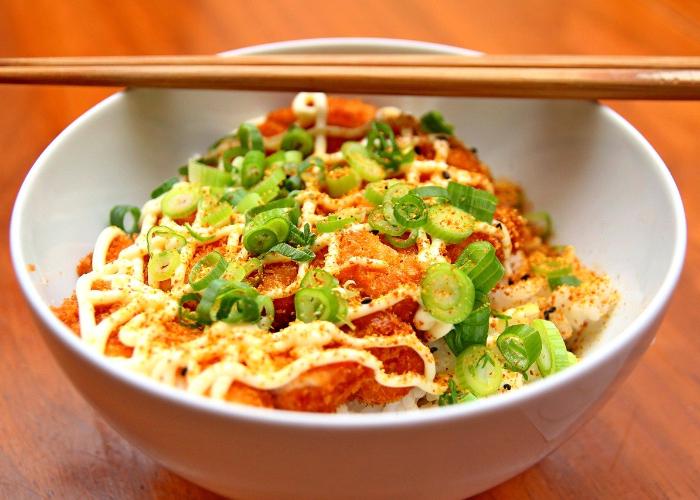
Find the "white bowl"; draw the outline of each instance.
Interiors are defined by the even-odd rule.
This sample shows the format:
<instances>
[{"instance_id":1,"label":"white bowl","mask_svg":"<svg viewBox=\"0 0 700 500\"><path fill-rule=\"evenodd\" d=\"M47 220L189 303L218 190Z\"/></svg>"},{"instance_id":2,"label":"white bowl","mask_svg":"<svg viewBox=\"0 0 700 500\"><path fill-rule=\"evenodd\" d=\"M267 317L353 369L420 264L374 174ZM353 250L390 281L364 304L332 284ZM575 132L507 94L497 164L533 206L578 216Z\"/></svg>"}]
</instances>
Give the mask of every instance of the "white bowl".
<instances>
[{"instance_id":1,"label":"white bowl","mask_svg":"<svg viewBox=\"0 0 700 500\"><path fill-rule=\"evenodd\" d=\"M681 270L686 242L685 218L679 192L662 160L638 132L610 109L590 102L532 100L381 97L369 98L380 104L392 103L417 113L433 108L442 110L468 143L475 145L496 173L520 181L537 206L553 213L559 242L574 243L583 261L611 274L623 297L601 337L577 365L560 374L508 394L453 407L396 414L323 415L258 409L199 398L120 369L89 351L51 312L48 304L58 304L73 288L76 261L89 251L112 206L118 203L142 204L152 188L171 175L184 160L245 119L290 102L291 94L275 93L131 89L108 98L80 117L56 138L32 167L19 193L11 220L11 248L15 271L48 345L71 381L100 414L129 441L169 469L215 492L236 497L277 498L462 497L480 492L525 470L558 446L596 410L637 361L652 340ZM374 39L330 39L280 43L244 49L236 53L333 52L349 51L388 52L469 53L462 49L425 43Z\"/></svg>"}]
</instances>

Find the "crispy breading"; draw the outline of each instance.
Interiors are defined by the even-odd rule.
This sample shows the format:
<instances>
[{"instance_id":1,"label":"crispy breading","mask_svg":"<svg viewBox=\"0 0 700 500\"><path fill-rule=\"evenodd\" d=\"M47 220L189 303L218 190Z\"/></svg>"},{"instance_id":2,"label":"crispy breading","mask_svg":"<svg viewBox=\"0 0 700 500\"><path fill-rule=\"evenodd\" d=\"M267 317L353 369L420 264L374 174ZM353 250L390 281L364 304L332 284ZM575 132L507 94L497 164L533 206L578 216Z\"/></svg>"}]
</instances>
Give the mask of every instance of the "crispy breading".
<instances>
[{"instance_id":1,"label":"crispy breading","mask_svg":"<svg viewBox=\"0 0 700 500\"><path fill-rule=\"evenodd\" d=\"M365 381L370 370L356 363L347 362L334 364L311 369L283 387L272 392L276 408L300 411L321 412L327 413L335 411L339 405L346 403L358 390Z\"/></svg>"}]
</instances>

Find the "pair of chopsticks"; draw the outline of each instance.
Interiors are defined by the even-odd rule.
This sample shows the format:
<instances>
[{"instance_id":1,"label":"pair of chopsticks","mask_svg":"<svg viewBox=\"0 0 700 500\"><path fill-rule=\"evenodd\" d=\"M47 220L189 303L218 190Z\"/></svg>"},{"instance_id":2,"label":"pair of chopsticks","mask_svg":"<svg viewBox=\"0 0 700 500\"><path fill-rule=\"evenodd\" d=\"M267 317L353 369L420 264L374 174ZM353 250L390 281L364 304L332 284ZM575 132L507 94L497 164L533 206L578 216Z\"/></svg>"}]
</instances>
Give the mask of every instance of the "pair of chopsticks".
<instances>
[{"instance_id":1,"label":"pair of chopsticks","mask_svg":"<svg viewBox=\"0 0 700 500\"><path fill-rule=\"evenodd\" d=\"M488 97L600 99L700 99L700 57L612 56L488 56L323 54L315 55L234 56L157 56L26 58L0 58L0 83L160 87L282 91L323 91L327 92Z\"/></svg>"}]
</instances>

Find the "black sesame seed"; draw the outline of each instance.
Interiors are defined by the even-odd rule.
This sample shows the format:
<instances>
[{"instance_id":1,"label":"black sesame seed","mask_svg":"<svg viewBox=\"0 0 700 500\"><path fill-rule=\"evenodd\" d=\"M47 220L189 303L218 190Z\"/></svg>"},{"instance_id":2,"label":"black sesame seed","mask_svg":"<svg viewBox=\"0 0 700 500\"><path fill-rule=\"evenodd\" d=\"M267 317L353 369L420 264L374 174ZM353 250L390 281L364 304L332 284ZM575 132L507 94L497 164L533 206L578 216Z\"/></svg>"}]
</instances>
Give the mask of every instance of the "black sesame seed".
<instances>
[{"instance_id":1,"label":"black sesame seed","mask_svg":"<svg viewBox=\"0 0 700 500\"><path fill-rule=\"evenodd\" d=\"M430 351L431 353L435 353L438 349L437 347L430 347Z\"/></svg>"},{"instance_id":2,"label":"black sesame seed","mask_svg":"<svg viewBox=\"0 0 700 500\"><path fill-rule=\"evenodd\" d=\"M365 297L361 300L361 304L368 304L372 302L372 298L370 297Z\"/></svg>"},{"instance_id":3,"label":"black sesame seed","mask_svg":"<svg viewBox=\"0 0 700 500\"><path fill-rule=\"evenodd\" d=\"M450 173L446 171L443 171L442 174L443 178L446 179L450 179L451 177Z\"/></svg>"},{"instance_id":4,"label":"black sesame seed","mask_svg":"<svg viewBox=\"0 0 700 500\"><path fill-rule=\"evenodd\" d=\"M524 274L521 278L521 280L525 281L529 279L530 277L530 275L528 274Z\"/></svg>"},{"instance_id":5,"label":"black sesame seed","mask_svg":"<svg viewBox=\"0 0 700 500\"><path fill-rule=\"evenodd\" d=\"M508 285L513 285L514 283L513 279L509 278L508 281Z\"/></svg>"},{"instance_id":6,"label":"black sesame seed","mask_svg":"<svg viewBox=\"0 0 700 500\"><path fill-rule=\"evenodd\" d=\"M507 383L506 382L503 386L504 389L507 390L511 390L511 385Z\"/></svg>"},{"instance_id":7,"label":"black sesame seed","mask_svg":"<svg viewBox=\"0 0 700 500\"><path fill-rule=\"evenodd\" d=\"M471 149L470 147L471 152L475 154L479 153L478 152L478 149L476 147L472 147Z\"/></svg>"},{"instance_id":8,"label":"black sesame seed","mask_svg":"<svg viewBox=\"0 0 700 500\"><path fill-rule=\"evenodd\" d=\"M370 232L375 235L378 235L379 233L379 231L377 230L371 230Z\"/></svg>"},{"instance_id":9,"label":"black sesame seed","mask_svg":"<svg viewBox=\"0 0 700 500\"><path fill-rule=\"evenodd\" d=\"M180 369L180 374L181 376L185 376L186 375L188 370L187 367L184 367Z\"/></svg>"},{"instance_id":10,"label":"black sesame seed","mask_svg":"<svg viewBox=\"0 0 700 500\"><path fill-rule=\"evenodd\" d=\"M548 320L550 319L550 315L556 311L556 307L553 306L545 310L543 314L545 319Z\"/></svg>"}]
</instances>

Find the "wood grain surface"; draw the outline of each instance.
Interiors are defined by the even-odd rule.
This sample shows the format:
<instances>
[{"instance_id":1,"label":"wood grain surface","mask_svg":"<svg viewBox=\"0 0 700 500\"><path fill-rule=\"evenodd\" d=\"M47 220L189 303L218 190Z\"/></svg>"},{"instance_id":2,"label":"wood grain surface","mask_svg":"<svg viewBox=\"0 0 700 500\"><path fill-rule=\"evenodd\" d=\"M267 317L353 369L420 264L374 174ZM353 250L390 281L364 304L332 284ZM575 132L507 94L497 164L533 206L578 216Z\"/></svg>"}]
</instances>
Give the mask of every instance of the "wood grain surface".
<instances>
[{"instance_id":1,"label":"wood grain surface","mask_svg":"<svg viewBox=\"0 0 700 500\"><path fill-rule=\"evenodd\" d=\"M464 46L496 54L529 53L700 55L700 2L693 0L568 0L418 1L414 0L338 2L334 1L122 0L116 2L96 0L0 0L0 57L163 54L206 54L231 48L277 40L332 36L380 36L426 40ZM16 284L10 264L7 236L11 207L23 177L42 149L80 113L118 89L0 86L0 233L0 290L4 290L0 322L0 498L215 498L211 494L163 469L115 434L78 396L47 352ZM570 441L525 473L481 495L486 498L700 498L700 309L697 305L700 289L700 102L610 102L612 106L641 131L664 158L681 189L688 217L689 239L687 262L678 290L654 344L614 397Z\"/></svg>"}]
</instances>

